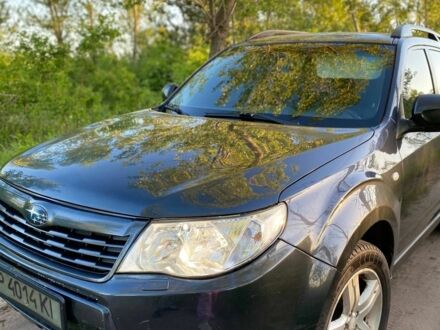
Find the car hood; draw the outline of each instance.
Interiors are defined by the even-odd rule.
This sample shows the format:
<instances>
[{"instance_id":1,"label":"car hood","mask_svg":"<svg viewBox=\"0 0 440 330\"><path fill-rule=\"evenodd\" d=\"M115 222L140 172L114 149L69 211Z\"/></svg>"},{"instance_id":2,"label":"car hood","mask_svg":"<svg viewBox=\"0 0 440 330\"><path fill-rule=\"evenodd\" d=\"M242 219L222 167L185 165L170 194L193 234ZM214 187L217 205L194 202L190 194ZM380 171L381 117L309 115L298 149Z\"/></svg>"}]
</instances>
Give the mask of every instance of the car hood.
<instances>
[{"instance_id":1,"label":"car hood","mask_svg":"<svg viewBox=\"0 0 440 330\"><path fill-rule=\"evenodd\" d=\"M337 129L289 126L263 123L173 115L144 110L101 122L87 127L77 133L36 147L15 158L3 167L0 173L1 178L17 187L32 193L52 199L92 209L145 218L184 217L234 214L255 210L277 203L281 192L288 186L315 169L369 139L374 134L372 129Z\"/></svg>"}]
</instances>

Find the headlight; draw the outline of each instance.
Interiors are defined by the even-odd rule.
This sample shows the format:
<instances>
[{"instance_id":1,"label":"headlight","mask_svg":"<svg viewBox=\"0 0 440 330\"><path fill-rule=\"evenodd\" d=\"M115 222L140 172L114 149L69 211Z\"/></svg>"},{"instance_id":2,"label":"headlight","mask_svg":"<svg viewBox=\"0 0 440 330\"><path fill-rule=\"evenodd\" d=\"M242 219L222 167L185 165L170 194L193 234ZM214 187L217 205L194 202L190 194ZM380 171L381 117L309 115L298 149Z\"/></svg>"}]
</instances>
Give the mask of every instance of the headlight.
<instances>
[{"instance_id":1,"label":"headlight","mask_svg":"<svg viewBox=\"0 0 440 330\"><path fill-rule=\"evenodd\" d=\"M193 277L210 276L222 273L237 267L256 257L266 250L278 237L285 226L287 215L287 209L285 204L281 203L274 207L258 212L239 216L208 218L201 220L193 219L152 222L140 236L128 252L118 270L119 273L163 273L183 277Z\"/></svg>"}]
</instances>

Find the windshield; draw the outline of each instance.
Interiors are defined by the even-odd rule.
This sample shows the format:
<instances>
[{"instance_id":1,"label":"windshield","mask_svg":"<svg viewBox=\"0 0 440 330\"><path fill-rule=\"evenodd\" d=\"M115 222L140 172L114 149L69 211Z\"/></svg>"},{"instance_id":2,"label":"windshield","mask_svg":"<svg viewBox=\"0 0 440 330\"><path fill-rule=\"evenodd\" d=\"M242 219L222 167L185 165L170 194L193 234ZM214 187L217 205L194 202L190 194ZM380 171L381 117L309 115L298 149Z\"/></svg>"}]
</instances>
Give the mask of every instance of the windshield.
<instances>
[{"instance_id":1,"label":"windshield","mask_svg":"<svg viewBox=\"0 0 440 330\"><path fill-rule=\"evenodd\" d=\"M185 83L167 105L190 115L216 117L234 117L265 118L285 124L338 127L367 127L379 124L390 83L394 58L394 46L370 44L275 44L239 46L226 50L207 64Z\"/></svg>"}]
</instances>

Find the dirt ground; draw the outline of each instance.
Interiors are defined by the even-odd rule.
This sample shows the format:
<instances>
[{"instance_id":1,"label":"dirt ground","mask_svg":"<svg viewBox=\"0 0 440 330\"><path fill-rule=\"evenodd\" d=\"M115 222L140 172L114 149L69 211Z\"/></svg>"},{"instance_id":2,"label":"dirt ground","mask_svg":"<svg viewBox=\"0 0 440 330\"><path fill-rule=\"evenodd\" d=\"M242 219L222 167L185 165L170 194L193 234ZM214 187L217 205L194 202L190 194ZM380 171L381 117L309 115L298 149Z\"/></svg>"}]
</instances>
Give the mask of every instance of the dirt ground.
<instances>
[{"instance_id":1,"label":"dirt ground","mask_svg":"<svg viewBox=\"0 0 440 330\"><path fill-rule=\"evenodd\" d=\"M418 246L407 260L395 271L392 283L392 306L388 330L440 330L440 230L437 230L426 239ZM21 330L35 330L38 329L19 314L9 307L2 301L0 301L0 329Z\"/></svg>"}]
</instances>

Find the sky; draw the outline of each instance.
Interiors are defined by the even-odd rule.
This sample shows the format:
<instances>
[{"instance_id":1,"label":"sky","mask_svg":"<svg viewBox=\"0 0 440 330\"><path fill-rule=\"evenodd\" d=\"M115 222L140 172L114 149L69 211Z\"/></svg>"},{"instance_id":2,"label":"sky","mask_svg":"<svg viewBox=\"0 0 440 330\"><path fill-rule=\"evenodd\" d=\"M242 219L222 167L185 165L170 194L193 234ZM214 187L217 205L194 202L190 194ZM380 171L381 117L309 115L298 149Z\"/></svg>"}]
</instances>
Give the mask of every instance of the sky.
<instances>
[{"instance_id":1,"label":"sky","mask_svg":"<svg viewBox=\"0 0 440 330\"><path fill-rule=\"evenodd\" d=\"M31 4L29 0L6 0L6 2L9 6L13 8L13 9L19 7L25 7Z\"/></svg>"},{"instance_id":2,"label":"sky","mask_svg":"<svg viewBox=\"0 0 440 330\"><path fill-rule=\"evenodd\" d=\"M16 21L18 17L19 12L26 9L29 6L33 5L31 0L6 0L6 4L9 6L11 15L13 20ZM177 25L182 24L183 24L183 18L179 12L176 8L169 8L169 10L173 13L175 17L175 21L173 23ZM34 10L39 8L43 9L39 6L35 6Z\"/></svg>"},{"instance_id":3,"label":"sky","mask_svg":"<svg viewBox=\"0 0 440 330\"><path fill-rule=\"evenodd\" d=\"M53 35L52 35L46 31L42 30L36 26L29 25L24 23L20 18L26 11L31 5L33 14L34 13L39 10L41 10L42 15L45 11L44 7L34 4L32 0L6 0L6 3L9 8L10 20L10 26L14 26L18 28L18 31L25 31L29 33L36 32L43 34L53 39ZM124 34L114 45L116 53L124 52L130 42L129 39L131 39ZM173 20L173 25L178 26L184 24L182 15L179 10L175 7L168 7L169 12L172 14ZM69 35L72 37L70 41L74 44L77 42L75 34L74 33ZM11 38L16 38L11 35ZM147 27L146 23L144 27ZM13 42L15 40L9 40Z\"/></svg>"}]
</instances>

